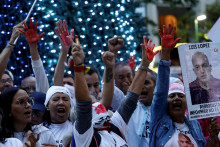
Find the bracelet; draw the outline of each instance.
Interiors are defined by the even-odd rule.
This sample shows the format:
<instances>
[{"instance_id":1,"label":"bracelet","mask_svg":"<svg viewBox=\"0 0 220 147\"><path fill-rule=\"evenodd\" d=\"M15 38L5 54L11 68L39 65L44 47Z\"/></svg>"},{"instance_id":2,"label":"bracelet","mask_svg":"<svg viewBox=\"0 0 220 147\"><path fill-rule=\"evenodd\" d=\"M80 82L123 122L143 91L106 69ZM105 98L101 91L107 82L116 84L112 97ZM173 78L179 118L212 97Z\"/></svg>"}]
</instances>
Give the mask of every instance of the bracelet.
<instances>
[{"instance_id":1,"label":"bracelet","mask_svg":"<svg viewBox=\"0 0 220 147\"><path fill-rule=\"evenodd\" d=\"M73 65L73 68L75 72L83 72L85 68L85 65L83 64L79 65Z\"/></svg>"},{"instance_id":2,"label":"bracelet","mask_svg":"<svg viewBox=\"0 0 220 147\"><path fill-rule=\"evenodd\" d=\"M91 67L87 67L87 66L83 64L78 64L80 65L73 65L74 71L77 72L83 72L83 70L85 75L90 71Z\"/></svg>"},{"instance_id":3,"label":"bracelet","mask_svg":"<svg viewBox=\"0 0 220 147\"><path fill-rule=\"evenodd\" d=\"M148 68L148 67L140 65L138 69L144 70L150 72L152 71Z\"/></svg>"},{"instance_id":4,"label":"bracelet","mask_svg":"<svg viewBox=\"0 0 220 147\"><path fill-rule=\"evenodd\" d=\"M15 47L15 45L11 43L6 44L11 47Z\"/></svg>"}]
</instances>

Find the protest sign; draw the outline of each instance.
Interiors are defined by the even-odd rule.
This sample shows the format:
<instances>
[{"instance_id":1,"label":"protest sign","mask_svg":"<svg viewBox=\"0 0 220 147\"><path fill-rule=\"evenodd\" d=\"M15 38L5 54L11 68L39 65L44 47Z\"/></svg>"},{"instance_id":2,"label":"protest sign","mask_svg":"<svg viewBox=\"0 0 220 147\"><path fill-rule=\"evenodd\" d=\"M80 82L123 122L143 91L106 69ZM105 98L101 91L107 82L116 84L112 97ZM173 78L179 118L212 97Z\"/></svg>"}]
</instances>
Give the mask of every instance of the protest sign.
<instances>
[{"instance_id":1,"label":"protest sign","mask_svg":"<svg viewBox=\"0 0 220 147\"><path fill-rule=\"evenodd\" d=\"M207 34L207 37L213 41L214 42L220 42L220 18L219 18L210 30Z\"/></svg>"},{"instance_id":2,"label":"protest sign","mask_svg":"<svg viewBox=\"0 0 220 147\"><path fill-rule=\"evenodd\" d=\"M188 109L189 119L193 120L195 119L199 119L211 117L220 116L220 43L213 43L208 42L204 43L200 43L181 45L178 48L184 84Z\"/></svg>"}]
</instances>

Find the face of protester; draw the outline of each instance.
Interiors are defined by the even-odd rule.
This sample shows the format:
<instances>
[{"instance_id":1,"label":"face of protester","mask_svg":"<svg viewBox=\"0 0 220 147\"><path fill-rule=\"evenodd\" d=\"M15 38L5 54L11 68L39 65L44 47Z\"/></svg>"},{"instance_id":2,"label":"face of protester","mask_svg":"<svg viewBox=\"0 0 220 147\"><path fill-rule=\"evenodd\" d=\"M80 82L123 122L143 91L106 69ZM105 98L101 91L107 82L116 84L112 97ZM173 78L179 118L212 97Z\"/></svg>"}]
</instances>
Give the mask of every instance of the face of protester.
<instances>
[{"instance_id":1,"label":"face of protester","mask_svg":"<svg viewBox=\"0 0 220 147\"><path fill-rule=\"evenodd\" d=\"M153 92L155 87L155 83L154 82L151 78L151 74L148 72L146 77L144 87L142 89L141 96L140 94L139 101L142 102L144 104L146 105L144 106L150 106L152 103L153 96Z\"/></svg>"},{"instance_id":2,"label":"face of protester","mask_svg":"<svg viewBox=\"0 0 220 147\"><path fill-rule=\"evenodd\" d=\"M51 121L54 123L64 123L68 118L70 110L70 99L68 95L60 92L56 92L58 93L53 94L51 98L47 107L48 110L49 108L51 119Z\"/></svg>"},{"instance_id":3,"label":"face of protester","mask_svg":"<svg viewBox=\"0 0 220 147\"><path fill-rule=\"evenodd\" d=\"M87 83L90 94L91 95L95 96L96 97L97 97L100 91L99 82L99 78L97 74L98 73L93 73L92 75L86 74L85 78Z\"/></svg>"},{"instance_id":4,"label":"face of protester","mask_svg":"<svg viewBox=\"0 0 220 147\"><path fill-rule=\"evenodd\" d=\"M200 82L205 83L209 81L210 80L211 72L211 64L210 66L206 58L202 55L197 55L193 57L193 63L194 69L193 67L194 72L196 75L199 81Z\"/></svg>"},{"instance_id":5,"label":"face of protester","mask_svg":"<svg viewBox=\"0 0 220 147\"><path fill-rule=\"evenodd\" d=\"M74 81L72 77L67 77L63 78L63 85L67 84L71 86L74 86Z\"/></svg>"},{"instance_id":6,"label":"face of protester","mask_svg":"<svg viewBox=\"0 0 220 147\"><path fill-rule=\"evenodd\" d=\"M189 138L186 138L184 135L180 134L179 133L178 141L179 147L194 147L194 146Z\"/></svg>"},{"instance_id":7,"label":"face of protester","mask_svg":"<svg viewBox=\"0 0 220 147\"><path fill-rule=\"evenodd\" d=\"M44 112L43 112L39 110L32 109L32 113L31 122L33 125L37 125L41 123L42 123L43 119Z\"/></svg>"},{"instance_id":8,"label":"face of protester","mask_svg":"<svg viewBox=\"0 0 220 147\"><path fill-rule=\"evenodd\" d=\"M14 96L13 99L11 106L11 110L10 114L12 118L13 116L14 123L25 124L29 123L30 121L31 123L31 115L32 109L31 100L28 95L27 92L21 89L20 88Z\"/></svg>"},{"instance_id":9,"label":"face of protester","mask_svg":"<svg viewBox=\"0 0 220 147\"><path fill-rule=\"evenodd\" d=\"M0 82L0 90L1 92L6 88L14 86L13 85L13 81L9 75L7 74L3 74L3 75Z\"/></svg>"},{"instance_id":10,"label":"face of protester","mask_svg":"<svg viewBox=\"0 0 220 147\"><path fill-rule=\"evenodd\" d=\"M183 118L185 117L185 113L186 109L187 108L185 95L181 93L172 93L168 95L168 111L172 119L174 118L183 117Z\"/></svg>"},{"instance_id":11,"label":"face of protester","mask_svg":"<svg viewBox=\"0 0 220 147\"><path fill-rule=\"evenodd\" d=\"M26 89L26 90L28 93L28 94L32 93L36 91L36 78L34 77L28 76L30 77L27 77L22 81L21 86Z\"/></svg>"},{"instance_id":12,"label":"face of protester","mask_svg":"<svg viewBox=\"0 0 220 147\"><path fill-rule=\"evenodd\" d=\"M133 77L132 75L132 71L130 67L128 66L122 66L118 67L115 71L115 83L118 88L125 94L126 94L128 89L132 82Z\"/></svg>"}]
</instances>

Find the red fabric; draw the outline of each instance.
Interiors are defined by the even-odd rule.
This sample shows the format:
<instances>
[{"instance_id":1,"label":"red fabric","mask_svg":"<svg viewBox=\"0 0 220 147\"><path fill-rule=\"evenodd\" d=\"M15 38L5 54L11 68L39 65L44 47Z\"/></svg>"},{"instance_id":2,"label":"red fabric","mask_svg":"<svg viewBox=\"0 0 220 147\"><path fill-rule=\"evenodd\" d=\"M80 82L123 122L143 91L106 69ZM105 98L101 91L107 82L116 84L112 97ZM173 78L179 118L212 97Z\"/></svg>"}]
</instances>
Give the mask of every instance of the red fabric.
<instances>
[{"instance_id":1,"label":"red fabric","mask_svg":"<svg viewBox=\"0 0 220 147\"><path fill-rule=\"evenodd\" d=\"M83 72L85 67L83 66L85 65L81 66L76 66L74 65L73 67L75 72Z\"/></svg>"},{"instance_id":2,"label":"red fabric","mask_svg":"<svg viewBox=\"0 0 220 147\"><path fill-rule=\"evenodd\" d=\"M100 104L99 105L95 107L95 110L97 114L103 113L107 113L106 108L105 109L104 105ZM94 107L94 106L93 105L93 107Z\"/></svg>"}]
</instances>

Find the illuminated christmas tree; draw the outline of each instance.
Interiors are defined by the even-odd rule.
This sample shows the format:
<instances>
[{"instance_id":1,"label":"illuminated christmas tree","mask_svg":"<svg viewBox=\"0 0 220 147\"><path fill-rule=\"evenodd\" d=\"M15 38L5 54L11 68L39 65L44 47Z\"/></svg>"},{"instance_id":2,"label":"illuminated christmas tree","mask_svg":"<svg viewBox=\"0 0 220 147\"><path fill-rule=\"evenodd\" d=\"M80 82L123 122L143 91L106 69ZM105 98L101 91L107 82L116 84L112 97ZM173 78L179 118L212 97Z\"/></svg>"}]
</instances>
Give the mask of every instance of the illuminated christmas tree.
<instances>
[{"instance_id":1,"label":"illuminated christmas tree","mask_svg":"<svg viewBox=\"0 0 220 147\"><path fill-rule=\"evenodd\" d=\"M99 0L87 0L89 1L81 0L64 0L60 1L48 0L39 0L36 4L30 17L34 20L34 23L39 22L38 33L45 32L45 36L39 41L38 49L50 82L52 85L52 80L57 61L59 54L60 46L58 36L55 34L54 29L56 27L55 22L61 19L65 19L67 22L69 30L74 27L76 33L79 37L86 56L85 61L86 64L90 64L96 67L103 73L104 67L101 58L101 53L108 50L107 45L108 39L114 36L122 36L125 42L123 49L119 51L117 61L127 61L131 55L135 55L137 62L140 62L140 53L141 51L139 45L142 41L142 36L147 34L144 22L140 15L135 13L136 4L132 1L126 0L107 0L103 1ZM15 0L4 0L0 2L0 20L1 36L0 45L2 50L5 47L10 38L12 27L16 24L24 20L33 2L34 1L22 0L23 1ZM14 49L9 62L8 67L16 77L15 82L16 84L20 84L21 79L29 75L33 75L29 51L29 48L24 36L21 36L18 41ZM70 73L74 71L70 68L65 69Z\"/></svg>"}]
</instances>

